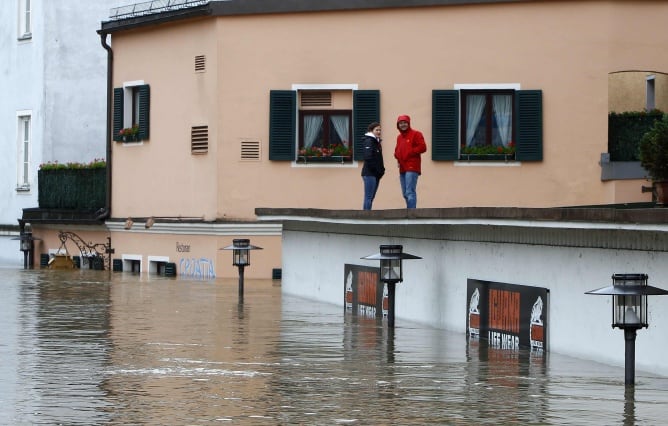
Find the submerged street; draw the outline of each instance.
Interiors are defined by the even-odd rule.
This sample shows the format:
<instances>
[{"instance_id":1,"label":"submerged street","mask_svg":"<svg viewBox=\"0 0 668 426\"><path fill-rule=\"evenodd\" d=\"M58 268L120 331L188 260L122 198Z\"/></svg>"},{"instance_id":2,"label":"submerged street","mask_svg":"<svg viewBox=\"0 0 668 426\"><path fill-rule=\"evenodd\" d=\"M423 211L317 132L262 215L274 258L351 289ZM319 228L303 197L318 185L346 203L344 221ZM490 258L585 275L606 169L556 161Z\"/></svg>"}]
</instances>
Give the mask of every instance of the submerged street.
<instances>
[{"instance_id":1,"label":"submerged street","mask_svg":"<svg viewBox=\"0 0 668 426\"><path fill-rule=\"evenodd\" d=\"M3 296L0 300L0 424L297 424L506 424L651 425L664 423L668 398L668 378L637 371L635 391L624 391L624 369L548 353L547 358L531 352L488 348L485 342L468 341L465 335L398 320L394 332L389 332L384 322L343 313L343 308L281 295L280 280L246 280L244 302L239 304L236 279L195 281L86 270L65 271L4 269L0 269Z\"/></svg>"}]
</instances>

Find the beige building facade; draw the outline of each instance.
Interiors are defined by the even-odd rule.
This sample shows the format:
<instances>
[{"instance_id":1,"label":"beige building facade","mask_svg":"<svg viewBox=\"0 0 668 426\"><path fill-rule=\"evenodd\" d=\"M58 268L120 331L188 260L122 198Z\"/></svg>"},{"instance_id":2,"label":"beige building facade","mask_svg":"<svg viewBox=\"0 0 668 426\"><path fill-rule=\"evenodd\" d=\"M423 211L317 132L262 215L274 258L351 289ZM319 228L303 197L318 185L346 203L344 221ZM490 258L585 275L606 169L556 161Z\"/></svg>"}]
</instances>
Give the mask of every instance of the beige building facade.
<instances>
[{"instance_id":1,"label":"beige building facade","mask_svg":"<svg viewBox=\"0 0 668 426\"><path fill-rule=\"evenodd\" d=\"M611 112L640 111L650 111L656 109L663 111L668 111L668 75L662 72L644 71L622 71L610 74L609 100Z\"/></svg>"},{"instance_id":2,"label":"beige building facade","mask_svg":"<svg viewBox=\"0 0 668 426\"><path fill-rule=\"evenodd\" d=\"M615 73L631 70L654 70L659 90L668 67L668 32L663 24L668 16L668 3L660 1L377 1L299 2L230 0L190 3L190 7L178 10L164 9L145 14L129 12L102 23L99 33L110 52L110 133L108 165L112 169L110 215L95 232L111 237L114 258L141 261L141 272L150 272L150 262L176 262L179 272L210 270L214 276L236 276L229 253L217 250L245 237L265 249L253 253L254 262L246 276L269 277L281 264L281 225L255 221L256 207L358 210L362 208L361 150L358 145L367 125L376 119L382 123L385 168L373 209L405 209L394 153L397 115L410 114L413 128L423 132L428 148L422 159L422 174L417 185L418 208L479 207L546 207L647 202L652 198L640 189L649 183L641 177L602 179L601 153L607 153L607 115L616 94L611 94ZM301 156L306 148L331 148L337 145L350 149L352 154L324 159ZM38 251L46 252L58 240L44 228ZM483 146L493 146L497 155L465 154ZM138 134L124 139L118 132L137 126Z\"/></svg>"}]
</instances>

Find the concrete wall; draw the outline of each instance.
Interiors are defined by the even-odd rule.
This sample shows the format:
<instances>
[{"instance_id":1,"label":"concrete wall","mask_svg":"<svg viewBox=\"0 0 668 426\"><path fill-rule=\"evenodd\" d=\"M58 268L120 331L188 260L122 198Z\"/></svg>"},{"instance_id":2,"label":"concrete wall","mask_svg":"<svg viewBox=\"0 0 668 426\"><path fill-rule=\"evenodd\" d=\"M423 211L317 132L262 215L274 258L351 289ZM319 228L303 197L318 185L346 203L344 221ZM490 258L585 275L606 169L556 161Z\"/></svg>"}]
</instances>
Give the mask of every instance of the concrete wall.
<instances>
[{"instance_id":1,"label":"concrete wall","mask_svg":"<svg viewBox=\"0 0 668 426\"><path fill-rule=\"evenodd\" d=\"M584 295L586 291L612 285L611 275L615 273L648 273L650 285L668 289L667 226L563 222L559 223L475 220L433 221L430 225L419 219L373 221L306 219L302 217L284 223L282 289L285 293L333 304L343 307L344 283L343 264L375 266L379 263L359 259L364 256L379 252L379 244L403 244L404 251L424 258L404 261L404 282L397 285L396 302L396 326L401 327L401 320L417 321L431 326L464 333L466 329L466 287L468 278L547 288L549 292L549 309L548 348L552 352L624 366L624 339L622 330L611 328L611 296ZM668 349L668 343L663 337L668 329L668 296L649 297L649 328L639 331L636 346L636 369L668 375L663 353Z\"/></svg>"}]
</instances>

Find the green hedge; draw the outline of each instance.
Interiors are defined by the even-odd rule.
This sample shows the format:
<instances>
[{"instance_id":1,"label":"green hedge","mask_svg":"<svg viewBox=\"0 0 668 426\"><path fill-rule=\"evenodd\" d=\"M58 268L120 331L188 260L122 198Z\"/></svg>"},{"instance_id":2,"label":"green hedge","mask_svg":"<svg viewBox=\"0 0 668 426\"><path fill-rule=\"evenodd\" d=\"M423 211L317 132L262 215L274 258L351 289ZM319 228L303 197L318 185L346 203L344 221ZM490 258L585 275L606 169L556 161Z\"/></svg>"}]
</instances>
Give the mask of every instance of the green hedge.
<instances>
[{"instance_id":1,"label":"green hedge","mask_svg":"<svg viewBox=\"0 0 668 426\"><path fill-rule=\"evenodd\" d=\"M106 203L106 167L87 169L38 169L38 199L39 207L45 209L66 209L79 210L98 209L104 207Z\"/></svg>"},{"instance_id":2,"label":"green hedge","mask_svg":"<svg viewBox=\"0 0 668 426\"><path fill-rule=\"evenodd\" d=\"M662 118L663 112L658 110L653 110L648 112L643 111L637 112L610 113L608 119L608 149L611 161L639 161L639 143L643 135L650 130L656 121Z\"/></svg>"}]
</instances>

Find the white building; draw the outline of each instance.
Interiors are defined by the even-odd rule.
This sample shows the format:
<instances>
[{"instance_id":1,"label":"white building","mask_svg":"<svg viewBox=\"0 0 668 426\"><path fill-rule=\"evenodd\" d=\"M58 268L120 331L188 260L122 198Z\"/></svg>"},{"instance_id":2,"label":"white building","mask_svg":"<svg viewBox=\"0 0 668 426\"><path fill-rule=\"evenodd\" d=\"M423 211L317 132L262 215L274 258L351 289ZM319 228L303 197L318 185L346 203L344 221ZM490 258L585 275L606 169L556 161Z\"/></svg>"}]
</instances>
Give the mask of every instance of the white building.
<instances>
[{"instance_id":1,"label":"white building","mask_svg":"<svg viewBox=\"0 0 668 426\"><path fill-rule=\"evenodd\" d=\"M0 10L0 116L0 150L0 265L23 265L23 259L18 242L10 239L18 235L18 220L22 215L22 209L38 206L37 180L39 165L48 162L89 162L97 158L105 158L107 52L103 49L97 30L100 21L107 19L111 7L118 6L118 0L3 0Z\"/></svg>"}]
</instances>

